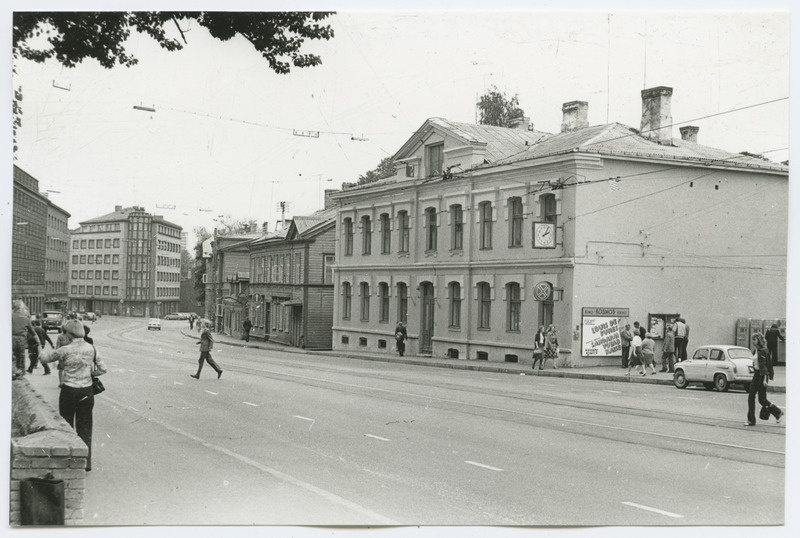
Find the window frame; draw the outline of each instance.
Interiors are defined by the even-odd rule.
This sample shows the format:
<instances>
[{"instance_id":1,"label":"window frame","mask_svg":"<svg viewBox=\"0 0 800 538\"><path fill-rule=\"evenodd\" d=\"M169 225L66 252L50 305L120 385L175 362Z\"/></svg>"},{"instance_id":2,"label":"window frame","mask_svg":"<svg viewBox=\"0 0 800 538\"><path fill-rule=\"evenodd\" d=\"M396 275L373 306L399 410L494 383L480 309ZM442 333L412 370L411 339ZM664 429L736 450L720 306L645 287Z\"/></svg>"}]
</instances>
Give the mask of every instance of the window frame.
<instances>
[{"instance_id":1,"label":"window frame","mask_svg":"<svg viewBox=\"0 0 800 538\"><path fill-rule=\"evenodd\" d=\"M448 327L452 329L459 329L461 326L461 311L462 307L461 288L461 283L453 281L448 284L448 291L450 299L449 306Z\"/></svg>"},{"instance_id":2,"label":"window frame","mask_svg":"<svg viewBox=\"0 0 800 538\"><path fill-rule=\"evenodd\" d=\"M477 283L477 295L478 305L477 328L479 330L491 330L491 285L487 282L483 281Z\"/></svg>"},{"instance_id":3,"label":"window frame","mask_svg":"<svg viewBox=\"0 0 800 538\"><path fill-rule=\"evenodd\" d=\"M479 204L480 232L479 240L480 250L492 250L492 232L493 214L492 201L484 201Z\"/></svg>"}]
</instances>

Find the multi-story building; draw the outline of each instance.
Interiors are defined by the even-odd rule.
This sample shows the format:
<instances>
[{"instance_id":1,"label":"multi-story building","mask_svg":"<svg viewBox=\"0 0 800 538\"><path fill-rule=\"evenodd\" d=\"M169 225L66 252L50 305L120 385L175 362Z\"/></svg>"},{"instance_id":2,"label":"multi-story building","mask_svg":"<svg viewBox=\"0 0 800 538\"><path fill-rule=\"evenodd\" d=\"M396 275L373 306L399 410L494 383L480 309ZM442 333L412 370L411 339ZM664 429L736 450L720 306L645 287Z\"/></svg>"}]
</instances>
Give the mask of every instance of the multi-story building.
<instances>
[{"instance_id":1,"label":"multi-story building","mask_svg":"<svg viewBox=\"0 0 800 538\"><path fill-rule=\"evenodd\" d=\"M250 255L248 314L253 325L251 332L252 337L310 349L331 349L333 306L333 277L332 270L335 258L335 209L320 210L311 216L295 216L286 229L247 243Z\"/></svg>"},{"instance_id":2,"label":"multi-story building","mask_svg":"<svg viewBox=\"0 0 800 538\"><path fill-rule=\"evenodd\" d=\"M215 330L229 334L239 334L247 301L246 285L249 278L249 253L246 243L261 236L260 232L238 231L227 233L215 229L215 233L209 242L211 251L206 263L206 297L205 306L206 318L214 323Z\"/></svg>"},{"instance_id":3,"label":"multi-story building","mask_svg":"<svg viewBox=\"0 0 800 538\"><path fill-rule=\"evenodd\" d=\"M38 180L15 165L13 169L13 203L11 276L12 298L23 300L32 314L40 312L46 308L47 237L48 233L48 199L39 192Z\"/></svg>"},{"instance_id":4,"label":"multi-story building","mask_svg":"<svg viewBox=\"0 0 800 538\"><path fill-rule=\"evenodd\" d=\"M68 220L71 215L48 199L47 212L47 240L45 254L45 310L54 310L65 311L68 304L68 289L69 237Z\"/></svg>"},{"instance_id":5,"label":"multi-story building","mask_svg":"<svg viewBox=\"0 0 800 538\"><path fill-rule=\"evenodd\" d=\"M128 207L116 206L114 212L82 222L79 228L71 232L70 273L69 285L70 309L92 311L102 314L151 317L159 317L178 310L180 295L180 237L181 227L165 220L161 216L148 214L141 206Z\"/></svg>"},{"instance_id":6,"label":"multi-story building","mask_svg":"<svg viewBox=\"0 0 800 538\"><path fill-rule=\"evenodd\" d=\"M681 127L681 138L672 138L671 87L642 90L642 116L639 130L617 123L589 126L587 102L564 103L562 132L553 134L529 130L457 123L438 118L428 119L393 157L400 167L394 177L334 194L339 205L333 348L390 352L396 321L408 322L408 353L494 361L530 361L536 328L553 323L558 331L562 362L573 365L620 364L619 325L639 320L659 339L667 322L681 314L691 327L691 344L734 343L738 318L780 319L785 316L788 201L788 167L748 153L737 154L699 144L697 126Z\"/></svg>"}]
</instances>

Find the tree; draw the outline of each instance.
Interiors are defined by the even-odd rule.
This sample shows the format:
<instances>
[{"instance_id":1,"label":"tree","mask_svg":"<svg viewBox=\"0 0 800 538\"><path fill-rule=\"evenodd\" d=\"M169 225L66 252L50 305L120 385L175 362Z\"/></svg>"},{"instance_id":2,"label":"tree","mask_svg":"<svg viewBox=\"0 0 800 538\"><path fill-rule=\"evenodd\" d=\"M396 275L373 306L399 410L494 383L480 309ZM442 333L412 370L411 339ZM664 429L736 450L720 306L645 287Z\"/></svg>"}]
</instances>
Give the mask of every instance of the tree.
<instances>
[{"instance_id":1,"label":"tree","mask_svg":"<svg viewBox=\"0 0 800 538\"><path fill-rule=\"evenodd\" d=\"M204 277L206 273L206 267L203 255L203 243L212 236L204 227L196 227L193 231L198 240L194 248L195 254L195 258L192 270L193 286L198 304L205 305L205 286Z\"/></svg>"},{"instance_id":2,"label":"tree","mask_svg":"<svg viewBox=\"0 0 800 538\"><path fill-rule=\"evenodd\" d=\"M182 248L181 253L181 278L182 280L190 278L194 269L195 260L190 252Z\"/></svg>"},{"instance_id":3,"label":"tree","mask_svg":"<svg viewBox=\"0 0 800 538\"><path fill-rule=\"evenodd\" d=\"M181 50L188 43L186 31L181 24L192 21L208 30L212 37L221 41L227 41L238 35L248 40L267 62L272 71L281 74L289 73L292 66L299 68L320 65L321 59L318 55L299 52L305 40L330 39L335 34L330 26L319 24L333 12L192 12L186 11L166 12L18 12L13 13L12 47L15 73L17 59L22 58L40 63L53 58L66 67L73 67L88 58L93 58L106 68L112 68L119 64L129 67L137 64L138 60L126 50L126 42L132 32L149 36L167 51ZM21 96L15 92L13 108L14 116L14 140L21 120ZM167 27L174 24L183 41L167 36Z\"/></svg>"},{"instance_id":4,"label":"tree","mask_svg":"<svg viewBox=\"0 0 800 538\"><path fill-rule=\"evenodd\" d=\"M524 116L524 112L519 106L519 102L517 94L510 98L503 92L500 92L496 86L492 85L476 104L480 112L479 123L485 125L489 125L503 127L509 127L513 126L514 121Z\"/></svg>"},{"instance_id":5,"label":"tree","mask_svg":"<svg viewBox=\"0 0 800 538\"><path fill-rule=\"evenodd\" d=\"M368 171L365 175L360 175L357 184L361 185L374 182L385 178L395 176L395 165L394 160L391 156L382 159L375 169Z\"/></svg>"}]
</instances>

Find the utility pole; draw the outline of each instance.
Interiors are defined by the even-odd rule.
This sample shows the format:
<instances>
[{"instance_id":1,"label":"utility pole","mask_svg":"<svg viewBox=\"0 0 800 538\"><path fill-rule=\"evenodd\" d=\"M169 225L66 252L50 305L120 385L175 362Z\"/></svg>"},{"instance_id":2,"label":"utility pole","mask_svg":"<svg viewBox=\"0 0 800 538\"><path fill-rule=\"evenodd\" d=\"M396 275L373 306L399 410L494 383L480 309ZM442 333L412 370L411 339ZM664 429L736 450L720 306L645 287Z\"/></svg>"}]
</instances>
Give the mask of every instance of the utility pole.
<instances>
[{"instance_id":1,"label":"utility pole","mask_svg":"<svg viewBox=\"0 0 800 538\"><path fill-rule=\"evenodd\" d=\"M280 211L281 213L281 228L283 228L285 220L285 212L289 209L290 203L287 201L279 201L277 204L276 209Z\"/></svg>"}]
</instances>

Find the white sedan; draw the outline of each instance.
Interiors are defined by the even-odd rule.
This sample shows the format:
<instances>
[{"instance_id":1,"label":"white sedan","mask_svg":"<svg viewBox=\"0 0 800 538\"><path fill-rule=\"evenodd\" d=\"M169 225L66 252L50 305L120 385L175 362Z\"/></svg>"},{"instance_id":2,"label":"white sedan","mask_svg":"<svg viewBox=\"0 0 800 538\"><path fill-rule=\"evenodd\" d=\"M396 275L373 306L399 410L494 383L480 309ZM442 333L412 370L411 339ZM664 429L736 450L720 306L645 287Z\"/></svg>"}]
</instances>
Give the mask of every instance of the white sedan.
<instances>
[{"instance_id":1,"label":"white sedan","mask_svg":"<svg viewBox=\"0 0 800 538\"><path fill-rule=\"evenodd\" d=\"M748 391L754 372L753 361L754 357L753 352L745 347L729 345L706 345L698 347L690 359L676 364L673 379L674 385L682 390L692 383L702 384L706 389L711 390L727 391L731 385L739 385Z\"/></svg>"},{"instance_id":2,"label":"white sedan","mask_svg":"<svg viewBox=\"0 0 800 538\"><path fill-rule=\"evenodd\" d=\"M161 330L161 324L159 319L157 318L150 318L148 322L148 327L147 325L148 330Z\"/></svg>"}]
</instances>

